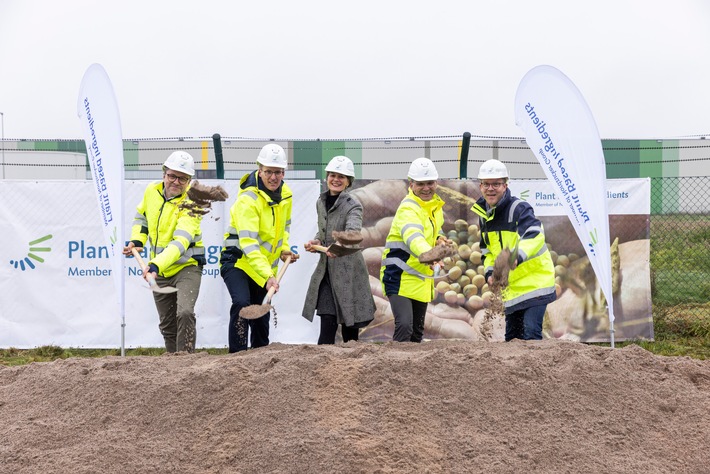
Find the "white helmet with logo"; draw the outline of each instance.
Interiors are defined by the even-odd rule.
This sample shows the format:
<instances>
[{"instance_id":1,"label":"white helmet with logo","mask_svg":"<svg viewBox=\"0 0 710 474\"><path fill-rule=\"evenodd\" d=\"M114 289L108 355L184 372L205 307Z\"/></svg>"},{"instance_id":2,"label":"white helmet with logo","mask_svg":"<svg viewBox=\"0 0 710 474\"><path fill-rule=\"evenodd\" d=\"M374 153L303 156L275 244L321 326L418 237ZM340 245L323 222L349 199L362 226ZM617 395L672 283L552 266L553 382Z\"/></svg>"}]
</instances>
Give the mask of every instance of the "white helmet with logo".
<instances>
[{"instance_id":1,"label":"white helmet with logo","mask_svg":"<svg viewBox=\"0 0 710 474\"><path fill-rule=\"evenodd\" d=\"M508 170L504 164L498 160L494 159L489 159L482 164L479 170L478 177L479 180L484 179L509 178Z\"/></svg>"},{"instance_id":2,"label":"white helmet with logo","mask_svg":"<svg viewBox=\"0 0 710 474\"><path fill-rule=\"evenodd\" d=\"M345 156L337 156L332 158L328 164L325 169L326 172L330 172L337 173L353 178L355 177L355 174L353 162Z\"/></svg>"},{"instance_id":3,"label":"white helmet with logo","mask_svg":"<svg viewBox=\"0 0 710 474\"><path fill-rule=\"evenodd\" d=\"M195 172L194 167L194 161L192 156L188 153L184 151L175 151L168 157L163 166L172 170L184 173L190 176L194 176Z\"/></svg>"},{"instance_id":4,"label":"white helmet with logo","mask_svg":"<svg viewBox=\"0 0 710 474\"><path fill-rule=\"evenodd\" d=\"M409 167L408 178L414 181L432 181L438 179L438 173L434 164L429 158L416 158Z\"/></svg>"},{"instance_id":5,"label":"white helmet with logo","mask_svg":"<svg viewBox=\"0 0 710 474\"><path fill-rule=\"evenodd\" d=\"M287 161L286 154L283 148L276 144L266 144L261 150L257 159L257 163L269 167L283 168L283 169L287 168Z\"/></svg>"}]
</instances>

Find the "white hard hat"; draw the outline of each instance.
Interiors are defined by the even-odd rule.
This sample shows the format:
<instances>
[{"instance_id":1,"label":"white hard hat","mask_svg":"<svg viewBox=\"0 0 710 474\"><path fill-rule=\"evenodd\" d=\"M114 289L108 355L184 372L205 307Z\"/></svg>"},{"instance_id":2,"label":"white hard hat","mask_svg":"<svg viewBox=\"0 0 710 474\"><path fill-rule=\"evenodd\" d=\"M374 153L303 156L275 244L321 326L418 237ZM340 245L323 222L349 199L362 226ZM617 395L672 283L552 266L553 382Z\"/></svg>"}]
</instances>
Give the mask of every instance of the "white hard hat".
<instances>
[{"instance_id":1,"label":"white hard hat","mask_svg":"<svg viewBox=\"0 0 710 474\"><path fill-rule=\"evenodd\" d=\"M167 158L163 166L172 170L184 173L190 176L194 176L195 172L194 167L194 161L192 156L188 153L184 151L175 151Z\"/></svg>"},{"instance_id":2,"label":"white hard hat","mask_svg":"<svg viewBox=\"0 0 710 474\"><path fill-rule=\"evenodd\" d=\"M479 180L483 179L506 178L506 180L509 176L508 171L506 167L503 163L498 160L494 159L489 159L482 164L479 170L478 178Z\"/></svg>"},{"instance_id":3,"label":"white hard hat","mask_svg":"<svg viewBox=\"0 0 710 474\"><path fill-rule=\"evenodd\" d=\"M269 167L283 168L283 169L287 168L287 161L286 154L283 148L276 144L266 144L261 150L257 159L257 163Z\"/></svg>"},{"instance_id":4,"label":"white hard hat","mask_svg":"<svg viewBox=\"0 0 710 474\"><path fill-rule=\"evenodd\" d=\"M332 172L342 174L342 175L354 178L355 174L353 162L345 156L337 156L332 158L328 164L325 169L326 172Z\"/></svg>"},{"instance_id":5,"label":"white hard hat","mask_svg":"<svg viewBox=\"0 0 710 474\"><path fill-rule=\"evenodd\" d=\"M438 173L434 164L429 158L418 158L414 160L410 166L408 174L408 178L415 181L430 181L438 179Z\"/></svg>"}]
</instances>

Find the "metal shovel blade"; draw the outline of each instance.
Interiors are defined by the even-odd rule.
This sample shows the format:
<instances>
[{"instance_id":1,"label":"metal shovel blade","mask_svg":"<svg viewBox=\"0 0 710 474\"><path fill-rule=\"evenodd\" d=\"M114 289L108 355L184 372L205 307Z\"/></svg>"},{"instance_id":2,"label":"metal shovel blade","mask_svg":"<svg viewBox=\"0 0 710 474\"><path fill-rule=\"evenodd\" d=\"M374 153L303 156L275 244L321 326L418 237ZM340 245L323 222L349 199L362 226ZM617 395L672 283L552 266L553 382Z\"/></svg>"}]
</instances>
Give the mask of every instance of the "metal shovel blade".
<instances>
[{"instance_id":1,"label":"metal shovel blade","mask_svg":"<svg viewBox=\"0 0 710 474\"><path fill-rule=\"evenodd\" d=\"M155 293L164 294L170 294L175 293L179 290L177 288L168 286L164 287L160 287L155 281L155 280L151 278L149 284L149 289Z\"/></svg>"},{"instance_id":2,"label":"metal shovel blade","mask_svg":"<svg viewBox=\"0 0 710 474\"><path fill-rule=\"evenodd\" d=\"M347 247L336 244L332 244L329 248L329 252L337 256L345 256L350 255L362 250L360 247Z\"/></svg>"},{"instance_id":3,"label":"metal shovel blade","mask_svg":"<svg viewBox=\"0 0 710 474\"><path fill-rule=\"evenodd\" d=\"M239 316L244 319L257 319L269 313L272 307L270 304L264 304L260 305L250 305L243 308L239 311Z\"/></svg>"},{"instance_id":4,"label":"metal shovel blade","mask_svg":"<svg viewBox=\"0 0 710 474\"><path fill-rule=\"evenodd\" d=\"M344 245L357 245L361 243L363 239L362 231L351 230L346 231L333 231L332 236L336 241L336 243Z\"/></svg>"},{"instance_id":5,"label":"metal shovel blade","mask_svg":"<svg viewBox=\"0 0 710 474\"><path fill-rule=\"evenodd\" d=\"M274 307L270 304L272 298L275 293L275 288L273 285L268 291L261 305L250 305L243 308L239 311L239 316L244 319L256 319L265 315ZM291 261L290 259L285 261L278 273L276 278L277 284L279 283Z\"/></svg>"}]
</instances>

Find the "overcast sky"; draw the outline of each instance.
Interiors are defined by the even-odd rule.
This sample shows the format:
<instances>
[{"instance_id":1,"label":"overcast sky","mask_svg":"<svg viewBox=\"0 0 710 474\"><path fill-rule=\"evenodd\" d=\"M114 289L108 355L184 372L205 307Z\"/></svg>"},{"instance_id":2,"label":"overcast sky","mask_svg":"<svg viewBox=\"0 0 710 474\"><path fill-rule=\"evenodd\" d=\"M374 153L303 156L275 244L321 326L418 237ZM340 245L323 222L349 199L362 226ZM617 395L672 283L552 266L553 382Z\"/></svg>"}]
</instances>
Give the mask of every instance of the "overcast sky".
<instances>
[{"instance_id":1,"label":"overcast sky","mask_svg":"<svg viewBox=\"0 0 710 474\"><path fill-rule=\"evenodd\" d=\"M218 133L225 137L282 138L347 138L458 135L467 130L475 135L522 137L514 122L513 103L519 81L532 67L547 63L563 71L580 89L594 114L602 138L667 138L710 134L710 0L633 0L394 1L140 0L103 1L93 0L0 0L0 112L4 113L5 138L82 138L76 105L81 79L89 64L100 63L110 76L119 105L124 138L203 137Z\"/></svg>"}]
</instances>

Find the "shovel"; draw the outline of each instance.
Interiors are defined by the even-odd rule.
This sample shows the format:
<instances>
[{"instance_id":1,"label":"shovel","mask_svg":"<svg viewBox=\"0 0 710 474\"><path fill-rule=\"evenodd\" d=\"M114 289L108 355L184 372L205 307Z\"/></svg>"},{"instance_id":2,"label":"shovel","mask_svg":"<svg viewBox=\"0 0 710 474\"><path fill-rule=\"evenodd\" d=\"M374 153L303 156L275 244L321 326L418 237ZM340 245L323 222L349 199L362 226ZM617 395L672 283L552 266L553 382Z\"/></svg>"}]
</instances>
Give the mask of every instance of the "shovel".
<instances>
[{"instance_id":1,"label":"shovel","mask_svg":"<svg viewBox=\"0 0 710 474\"><path fill-rule=\"evenodd\" d=\"M452 245L436 245L431 249L421 254L418 259L420 263L428 264L442 260L447 257L455 255L456 251Z\"/></svg>"},{"instance_id":2,"label":"shovel","mask_svg":"<svg viewBox=\"0 0 710 474\"><path fill-rule=\"evenodd\" d=\"M519 254L519 244L523 237L529 233L532 229L527 229L522 235L517 237L515 245L511 251L509 258L509 267L513 268L512 267L514 263L517 259ZM518 230L516 225L516 234Z\"/></svg>"},{"instance_id":3,"label":"shovel","mask_svg":"<svg viewBox=\"0 0 710 474\"><path fill-rule=\"evenodd\" d=\"M272 286L267 293L261 305L250 305L242 308L239 313L239 316L244 319L256 319L264 315L270 311L272 307L270 303L275 291L275 286ZM277 284L279 283L282 277L291 261L290 257L283 264L277 275L276 280Z\"/></svg>"},{"instance_id":4,"label":"shovel","mask_svg":"<svg viewBox=\"0 0 710 474\"><path fill-rule=\"evenodd\" d=\"M147 280L149 284L149 289L155 293L168 294L174 293L178 291L177 288L167 286L163 287L158 286L154 278L148 273ZM134 256L145 273L147 271L147 267L141 257L137 249L134 247L131 249Z\"/></svg>"},{"instance_id":5,"label":"shovel","mask_svg":"<svg viewBox=\"0 0 710 474\"><path fill-rule=\"evenodd\" d=\"M349 230L345 231L332 231L332 236L338 244L347 245L357 245L362 242L363 238L361 231L357 230Z\"/></svg>"},{"instance_id":6,"label":"shovel","mask_svg":"<svg viewBox=\"0 0 710 474\"><path fill-rule=\"evenodd\" d=\"M515 245L510 254L508 264L509 262L509 266L511 269L513 265L516 261L518 257L519 251L519 246L520 238L518 238Z\"/></svg>"},{"instance_id":7,"label":"shovel","mask_svg":"<svg viewBox=\"0 0 710 474\"><path fill-rule=\"evenodd\" d=\"M311 248L317 251L322 252L329 252L338 257L346 256L362 250L360 247L347 247L340 245L336 243L332 243L329 247L325 247L320 245L312 245Z\"/></svg>"}]
</instances>

